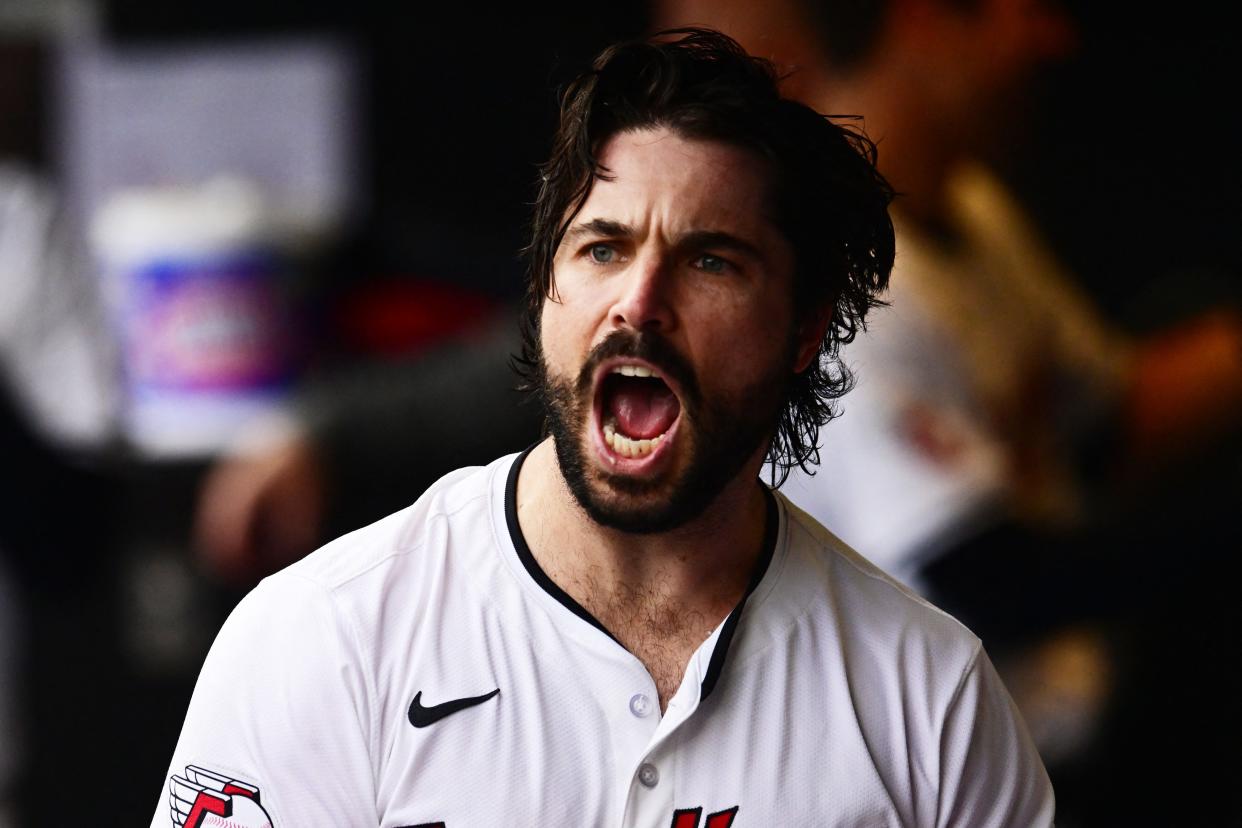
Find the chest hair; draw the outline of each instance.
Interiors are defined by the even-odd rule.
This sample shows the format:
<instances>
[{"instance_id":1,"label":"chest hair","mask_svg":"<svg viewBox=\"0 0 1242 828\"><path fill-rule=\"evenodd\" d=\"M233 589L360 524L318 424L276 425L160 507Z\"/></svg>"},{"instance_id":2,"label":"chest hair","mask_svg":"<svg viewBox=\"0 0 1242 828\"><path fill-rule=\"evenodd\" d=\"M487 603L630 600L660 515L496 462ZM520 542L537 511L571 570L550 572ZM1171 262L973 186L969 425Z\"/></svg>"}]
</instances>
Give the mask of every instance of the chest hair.
<instances>
[{"instance_id":1,"label":"chest hair","mask_svg":"<svg viewBox=\"0 0 1242 828\"><path fill-rule=\"evenodd\" d=\"M655 683L662 712L680 685L689 660L731 608L731 604L723 606L717 618L713 620L703 610L686 607L683 603L654 591L622 589L608 596L586 593L589 597L582 603L613 635L623 646L643 663Z\"/></svg>"}]
</instances>

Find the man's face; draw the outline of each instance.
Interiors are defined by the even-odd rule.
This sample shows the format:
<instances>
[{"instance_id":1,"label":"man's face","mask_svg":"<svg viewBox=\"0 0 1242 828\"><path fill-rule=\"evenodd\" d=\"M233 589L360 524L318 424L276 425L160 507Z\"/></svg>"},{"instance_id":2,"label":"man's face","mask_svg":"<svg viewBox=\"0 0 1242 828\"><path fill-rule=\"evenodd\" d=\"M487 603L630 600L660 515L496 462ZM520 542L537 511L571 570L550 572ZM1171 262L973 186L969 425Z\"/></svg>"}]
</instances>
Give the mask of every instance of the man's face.
<instances>
[{"instance_id":1,"label":"man's face","mask_svg":"<svg viewBox=\"0 0 1242 828\"><path fill-rule=\"evenodd\" d=\"M793 252L767 214L768 197L764 163L749 152L723 143L688 139L662 128L615 135L599 155L612 180L597 179L583 208L574 219L554 260L554 298L545 302L541 318L544 394L562 473L579 503L600 524L632 532L667 531L697 516L739 475L756 476L794 371L805 367L815 352L815 334L796 335L792 304Z\"/></svg>"}]
</instances>

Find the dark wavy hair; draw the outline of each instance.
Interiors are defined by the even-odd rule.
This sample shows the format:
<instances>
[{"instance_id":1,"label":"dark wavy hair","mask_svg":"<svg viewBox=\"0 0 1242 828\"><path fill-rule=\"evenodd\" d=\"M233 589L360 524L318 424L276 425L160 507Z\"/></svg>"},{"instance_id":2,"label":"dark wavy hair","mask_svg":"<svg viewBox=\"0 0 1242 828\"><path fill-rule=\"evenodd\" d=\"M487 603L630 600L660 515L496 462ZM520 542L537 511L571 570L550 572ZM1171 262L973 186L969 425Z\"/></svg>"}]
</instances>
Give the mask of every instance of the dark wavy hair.
<instances>
[{"instance_id":1,"label":"dark wavy hair","mask_svg":"<svg viewBox=\"0 0 1242 828\"><path fill-rule=\"evenodd\" d=\"M818 430L836 414L833 403L853 385L852 375L839 358L839 346L852 340L886 287L894 256L894 233L887 209L894 193L875 167L876 146L849 123L840 123L780 94L778 75L770 62L748 55L737 42L718 32L697 27L664 31L650 38L612 46L599 55L592 68L572 81L561 96L560 119L549 161L541 167L528 247L522 251L528 265L527 297L522 322L523 349L514 362L527 390L537 390L542 382L538 327L544 301L554 295L553 261L565 233L587 199L595 180L610 175L597 160L598 151L616 134L647 128L666 128L686 138L718 141L752 151L767 162L774 219L795 253L794 305L798 324L812 319L831 305L830 325L812 365L792 379L778 427L767 452L774 485L780 485L793 467L819 463Z\"/></svg>"}]
</instances>

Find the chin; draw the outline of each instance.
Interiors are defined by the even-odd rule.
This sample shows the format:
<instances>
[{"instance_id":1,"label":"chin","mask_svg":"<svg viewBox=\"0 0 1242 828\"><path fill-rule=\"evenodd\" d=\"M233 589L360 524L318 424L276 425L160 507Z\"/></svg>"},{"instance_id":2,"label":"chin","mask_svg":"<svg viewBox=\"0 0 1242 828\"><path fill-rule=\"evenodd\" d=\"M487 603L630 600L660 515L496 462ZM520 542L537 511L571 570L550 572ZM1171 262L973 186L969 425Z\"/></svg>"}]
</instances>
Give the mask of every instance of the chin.
<instances>
[{"instance_id":1,"label":"chin","mask_svg":"<svg viewBox=\"0 0 1242 828\"><path fill-rule=\"evenodd\" d=\"M687 475L678 473L670 455L659 463L660 468L644 467L645 474L636 473L632 466L623 471L610 468L610 460L602 458L593 441L579 434L558 434L554 426L553 437L562 476L581 509L596 523L605 527L633 534L656 534L680 528L702 514L719 492L708 487L696 486L686 479Z\"/></svg>"}]
</instances>

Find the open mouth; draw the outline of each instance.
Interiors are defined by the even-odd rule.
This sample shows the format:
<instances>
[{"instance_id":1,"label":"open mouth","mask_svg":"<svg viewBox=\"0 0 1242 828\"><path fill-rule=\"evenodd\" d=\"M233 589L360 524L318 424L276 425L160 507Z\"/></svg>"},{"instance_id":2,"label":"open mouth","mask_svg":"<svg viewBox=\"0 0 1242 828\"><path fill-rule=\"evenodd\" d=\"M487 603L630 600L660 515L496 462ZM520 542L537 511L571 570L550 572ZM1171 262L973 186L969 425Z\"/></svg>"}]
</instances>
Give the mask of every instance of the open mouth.
<instances>
[{"instance_id":1,"label":"open mouth","mask_svg":"<svg viewBox=\"0 0 1242 828\"><path fill-rule=\"evenodd\" d=\"M600 428L604 442L611 453L617 457L636 460L654 455L669 437L680 417L681 405L677 395L658 372L649 366L630 362L615 364L607 368L599 383L598 405Z\"/></svg>"}]
</instances>

